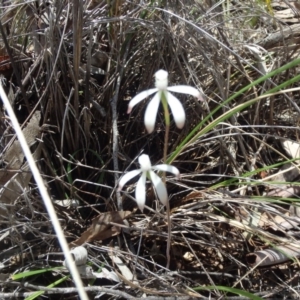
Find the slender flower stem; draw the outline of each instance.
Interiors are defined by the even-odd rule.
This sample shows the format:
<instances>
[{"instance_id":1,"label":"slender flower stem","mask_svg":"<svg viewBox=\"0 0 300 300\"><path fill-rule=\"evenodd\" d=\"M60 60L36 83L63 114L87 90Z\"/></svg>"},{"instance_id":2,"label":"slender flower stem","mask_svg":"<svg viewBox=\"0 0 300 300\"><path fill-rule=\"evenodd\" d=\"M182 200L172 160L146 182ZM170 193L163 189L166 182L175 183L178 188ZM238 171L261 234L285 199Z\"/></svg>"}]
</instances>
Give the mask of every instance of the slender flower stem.
<instances>
[{"instance_id":1,"label":"slender flower stem","mask_svg":"<svg viewBox=\"0 0 300 300\"><path fill-rule=\"evenodd\" d=\"M170 116L167 99L166 98L163 92L162 95L162 105L164 110L165 124L166 125L165 130L164 150L163 153L163 163L166 163L167 159L168 143L169 136L170 122ZM170 263L170 257L171 237L171 225L170 210L170 206L169 201L167 201L166 208L167 215L168 231L167 248L166 252L167 262L166 268L169 269ZM165 185L166 183L166 174L167 173L163 172L162 179L164 183Z\"/></svg>"},{"instance_id":2,"label":"slender flower stem","mask_svg":"<svg viewBox=\"0 0 300 300\"><path fill-rule=\"evenodd\" d=\"M167 159L168 143L169 136L170 120L170 115L167 101L165 97L164 93L162 93L162 104L164 112L165 122L166 127L165 132L164 148L163 155L163 163L166 163ZM163 175L163 179L165 182L165 171Z\"/></svg>"}]
</instances>

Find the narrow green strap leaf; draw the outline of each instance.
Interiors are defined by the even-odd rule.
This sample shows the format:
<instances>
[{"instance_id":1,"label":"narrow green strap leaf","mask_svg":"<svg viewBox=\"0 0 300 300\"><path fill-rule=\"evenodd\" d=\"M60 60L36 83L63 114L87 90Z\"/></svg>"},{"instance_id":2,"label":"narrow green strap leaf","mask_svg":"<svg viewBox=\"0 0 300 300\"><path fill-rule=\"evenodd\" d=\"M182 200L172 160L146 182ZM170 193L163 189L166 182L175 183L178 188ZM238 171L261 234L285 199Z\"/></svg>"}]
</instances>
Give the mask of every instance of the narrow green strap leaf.
<instances>
[{"instance_id":1,"label":"narrow green strap leaf","mask_svg":"<svg viewBox=\"0 0 300 300\"><path fill-rule=\"evenodd\" d=\"M69 275L68 275L64 277L59 279L53 283L47 286L47 288L52 288L58 285L66 280L71 276ZM25 300L31 300L35 299L46 292L43 291L38 291L36 292L30 296L24 299Z\"/></svg>"},{"instance_id":2,"label":"narrow green strap leaf","mask_svg":"<svg viewBox=\"0 0 300 300\"><path fill-rule=\"evenodd\" d=\"M207 129L205 128L200 131L200 130L206 122L210 120L213 115L219 110L230 102L250 89L260 83L265 81L274 76L287 70L300 64L300 57L291 62L263 76L254 81L248 85L241 89L215 108L212 112L205 117L202 121L197 124L194 128L185 138L173 153L172 153L167 161L167 163L171 164L191 141L196 139L203 134L211 129L212 126L216 126L219 122L223 121L228 118L234 113L243 109L255 103L259 99L253 99L238 107L234 109L229 113L221 115L224 118L219 118L211 123L214 124L209 124ZM290 79L266 92L264 95L273 93L278 91L295 82L299 81L300 75L298 75Z\"/></svg>"},{"instance_id":3,"label":"narrow green strap leaf","mask_svg":"<svg viewBox=\"0 0 300 300\"><path fill-rule=\"evenodd\" d=\"M37 270L28 271L12 275L11 278L13 280L17 280L22 279L27 277L36 275L44 273L51 271L63 269L65 267L55 267L53 268L48 268Z\"/></svg>"},{"instance_id":4,"label":"narrow green strap leaf","mask_svg":"<svg viewBox=\"0 0 300 300\"><path fill-rule=\"evenodd\" d=\"M200 290L217 290L221 291L228 292L239 295L247 297L250 299L255 300L262 300L264 299L260 297L246 291L234 288L222 286L208 286L204 287L198 287L194 288L195 291Z\"/></svg>"}]
</instances>

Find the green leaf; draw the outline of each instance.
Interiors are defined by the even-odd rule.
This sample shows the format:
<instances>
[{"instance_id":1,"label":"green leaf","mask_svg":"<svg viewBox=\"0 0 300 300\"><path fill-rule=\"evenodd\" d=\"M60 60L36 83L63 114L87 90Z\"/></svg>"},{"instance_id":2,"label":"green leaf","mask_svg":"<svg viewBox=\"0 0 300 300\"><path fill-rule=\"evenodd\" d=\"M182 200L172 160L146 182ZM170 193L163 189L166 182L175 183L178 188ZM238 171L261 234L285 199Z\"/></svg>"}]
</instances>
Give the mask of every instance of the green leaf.
<instances>
[{"instance_id":1,"label":"green leaf","mask_svg":"<svg viewBox=\"0 0 300 300\"><path fill-rule=\"evenodd\" d=\"M51 271L63 269L65 267L55 267L53 268L47 268L38 270L28 271L12 275L11 278L13 280L17 280L32 276L44 273Z\"/></svg>"},{"instance_id":2,"label":"green leaf","mask_svg":"<svg viewBox=\"0 0 300 300\"><path fill-rule=\"evenodd\" d=\"M263 300L262 298L246 291L238 289L222 286L207 286L203 287L199 287L193 288L195 291L200 290L216 290L216 289L220 291L228 292L239 295L247 297L250 299L255 300Z\"/></svg>"},{"instance_id":3,"label":"green leaf","mask_svg":"<svg viewBox=\"0 0 300 300\"><path fill-rule=\"evenodd\" d=\"M263 82L264 82L270 78L283 72L300 64L300 57L283 66L259 78L241 89L219 105L200 122L193 129L184 139L176 149L170 156L167 161L170 165L184 150L187 147L204 134L208 132L213 128L223 121L229 118L234 114L241 111L249 106L262 99L260 97L250 100L241 104L226 112L215 120L214 120L202 129L206 122L210 121L214 114L233 100L255 86ZM296 75L296 76L269 90L263 94L265 96L279 91L294 83L300 81L300 75Z\"/></svg>"},{"instance_id":4,"label":"green leaf","mask_svg":"<svg viewBox=\"0 0 300 300\"><path fill-rule=\"evenodd\" d=\"M53 283L47 286L49 288L55 287L56 286L62 282L66 280L71 276L69 275L68 275L64 277L59 279ZM44 294L45 291L38 291L28 297L23 300L32 300L38 297L43 294Z\"/></svg>"}]
</instances>

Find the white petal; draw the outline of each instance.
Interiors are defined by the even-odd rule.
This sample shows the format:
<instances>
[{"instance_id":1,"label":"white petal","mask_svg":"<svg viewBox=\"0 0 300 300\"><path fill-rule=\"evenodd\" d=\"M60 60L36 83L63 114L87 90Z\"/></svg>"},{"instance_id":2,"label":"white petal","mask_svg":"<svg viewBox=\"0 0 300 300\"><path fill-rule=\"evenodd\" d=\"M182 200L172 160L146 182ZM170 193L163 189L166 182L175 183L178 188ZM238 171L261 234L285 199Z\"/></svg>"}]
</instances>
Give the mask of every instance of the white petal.
<instances>
[{"instance_id":1,"label":"white petal","mask_svg":"<svg viewBox=\"0 0 300 300\"><path fill-rule=\"evenodd\" d=\"M141 171L143 172L147 172L151 170L152 167L151 162L148 155L144 154L143 154L139 156L138 160L141 167Z\"/></svg>"},{"instance_id":2,"label":"white petal","mask_svg":"<svg viewBox=\"0 0 300 300\"><path fill-rule=\"evenodd\" d=\"M173 173L178 179L180 175L180 174L179 170L175 167L171 165L164 164L160 164L160 165L153 166L152 169L160 171Z\"/></svg>"},{"instance_id":3,"label":"white petal","mask_svg":"<svg viewBox=\"0 0 300 300\"><path fill-rule=\"evenodd\" d=\"M185 112L182 105L178 99L170 93L168 92L165 93L168 103L170 107L176 124L179 129L183 128L185 121Z\"/></svg>"},{"instance_id":4,"label":"white petal","mask_svg":"<svg viewBox=\"0 0 300 300\"><path fill-rule=\"evenodd\" d=\"M204 101L204 100L199 90L193 87L185 85L177 85L179 86L168 87L167 90L170 91L180 93L191 95L197 98L200 100Z\"/></svg>"},{"instance_id":5,"label":"white petal","mask_svg":"<svg viewBox=\"0 0 300 300\"><path fill-rule=\"evenodd\" d=\"M164 70L158 70L155 74L155 86L160 90L166 90L168 86L168 72Z\"/></svg>"},{"instance_id":6,"label":"white petal","mask_svg":"<svg viewBox=\"0 0 300 300\"><path fill-rule=\"evenodd\" d=\"M157 116L157 113L160 102L160 92L156 93L152 100L149 103L146 110L144 117L144 123L148 133L152 133L154 129Z\"/></svg>"},{"instance_id":7,"label":"white petal","mask_svg":"<svg viewBox=\"0 0 300 300\"><path fill-rule=\"evenodd\" d=\"M142 172L139 168L138 170L134 170L127 173L123 176L119 182L118 190L121 190L125 184L140 173Z\"/></svg>"},{"instance_id":8,"label":"white petal","mask_svg":"<svg viewBox=\"0 0 300 300\"><path fill-rule=\"evenodd\" d=\"M139 180L138 181L135 192L135 196L137 204L142 213L145 205L146 193L145 188L146 178L146 174L147 173L143 172Z\"/></svg>"},{"instance_id":9,"label":"white petal","mask_svg":"<svg viewBox=\"0 0 300 300\"><path fill-rule=\"evenodd\" d=\"M155 92L159 90L157 88L153 88L148 90L147 90L140 93L135 96L135 97L130 100L128 107L127 113L130 113L133 107L141 101Z\"/></svg>"},{"instance_id":10,"label":"white petal","mask_svg":"<svg viewBox=\"0 0 300 300\"><path fill-rule=\"evenodd\" d=\"M166 188L160 177L152 171L149 172L150 178L155 189L157 193L159 199L163 205L166 205L168 200L168 196Z\"/></svg>"}]
</instances>

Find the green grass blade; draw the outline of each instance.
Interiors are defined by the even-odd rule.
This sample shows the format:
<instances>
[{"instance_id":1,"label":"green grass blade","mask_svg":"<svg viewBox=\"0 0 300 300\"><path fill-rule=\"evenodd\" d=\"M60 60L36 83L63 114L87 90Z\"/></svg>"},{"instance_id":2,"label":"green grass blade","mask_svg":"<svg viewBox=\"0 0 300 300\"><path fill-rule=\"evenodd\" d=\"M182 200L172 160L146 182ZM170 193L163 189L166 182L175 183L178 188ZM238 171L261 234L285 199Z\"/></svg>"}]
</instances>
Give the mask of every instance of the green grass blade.
<instances>
[{"instance_id":1,"label":"green grass blade","mask_svg":"<svg viewBox=\"0 0 300 300\"><path fill-rule=\"evenodd\" d=\"M247 297L250 299L255 300L263 300L261 297L254 295L253 294L246 291L234 288L227 287L223 286L207 286L205 287L199 287L193 288L195 291L200 290L216 290L216 289L220 291L228 292L242 296Z\"/></svg>"},{"instance_id":2,"label":"green grass blade","mask_svg":"<svg viewBox=\"0 0 300 300\"><path fill-rule=\"evenodd\" d=\"M55 267L53 268L47 268L38 270L28 271L12 275L11 278L13 280L17 280L32 276L44 273L51 271L63 269L65 267Z\"/></svg>"},{"instance_id":3,"label":"green grass blade","mask_svg":"<svg viewBox=\"0 0 300 300\"><path fill-rule=\"evenodd\" d=\"M296 159L286 160L282 162L276 163L272 165L266 166L265 167L256 169L252 171L247 172L243 174L239 177L238 178L234 177L223 181L213 185L208 188L208 190L213 190L217 189L221 187L224 187L238 183L240 184L239 180L245 178L245 179L249 177L257 174L263 171L267 171L271 169L277 168L285 164L299 160L299 158L294 158ZM265 183L267 183L260 180L256 181L260 184ZM272 183L275 184L274 180L268 183ZM251 184L251 182L247 182L247 184ZM287 184L285 181L284 184Z\"/></svg>"},{"instance_id":4,"label":"green grass blade","mask_svg":"<svg viewBox=\"0 0 300 300\"><path fill-rule=\"evenodd\" d=\"M48 288L52 288L56 286L66 280L71 276L69 275L68 275L64 277L59 279L53 283L47 286ZM32 300L42 295L46 291L38 291L26 298L24 299L27 300Z\"/></svg>"},{"instance_id":5,"label":"green grass blade","mask_svg":"<svg viewBox=\"0 0 300 300\"><path fill-rule=\"evenodd\" d=\"M287 64L259 78L248 85L241 89L222 103L217 107L209 114L197 125L195 127L186 137L180 144L167 160L167 163L171 164L178 156L182 152L185 147L191 143L192 139L194 140L198 138L204 131L206 132L209 130L203 130L199 132L200 128L208 121L209 121L214 114L223 107L236 98L253 87L260 83L265 81L270 78L282 72L287 70L300 64L300 57ZM298 75L293 78L270 90L264 94L264 95L278 91L284 87L293 83L300 79L300 75ZM234 113L239 111L244 108L245 108L254 103L259 99L253 99L248 101L246 106L240 105L238 110L236 107L233 111ZM218 118L219 122L213 122L214 126L223 120L225 120L233 114L229 114L226 118L222 119ZM213 126L208 125L210 129Z\"/></svg>"}]
</instances>

